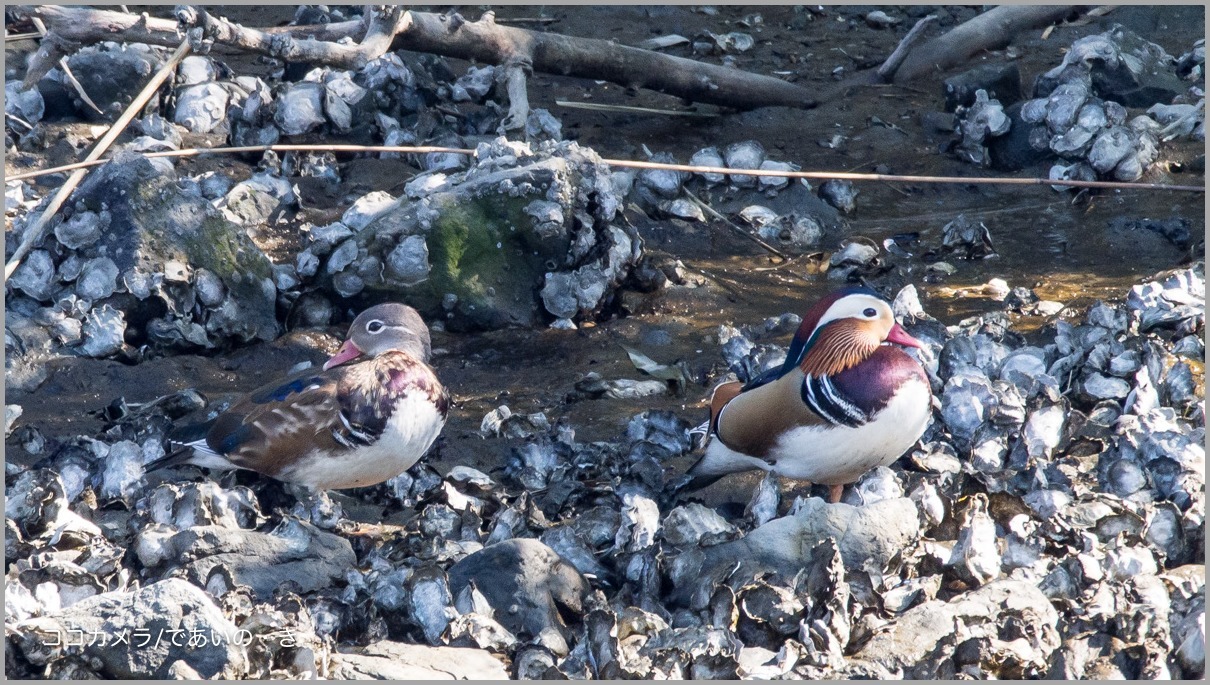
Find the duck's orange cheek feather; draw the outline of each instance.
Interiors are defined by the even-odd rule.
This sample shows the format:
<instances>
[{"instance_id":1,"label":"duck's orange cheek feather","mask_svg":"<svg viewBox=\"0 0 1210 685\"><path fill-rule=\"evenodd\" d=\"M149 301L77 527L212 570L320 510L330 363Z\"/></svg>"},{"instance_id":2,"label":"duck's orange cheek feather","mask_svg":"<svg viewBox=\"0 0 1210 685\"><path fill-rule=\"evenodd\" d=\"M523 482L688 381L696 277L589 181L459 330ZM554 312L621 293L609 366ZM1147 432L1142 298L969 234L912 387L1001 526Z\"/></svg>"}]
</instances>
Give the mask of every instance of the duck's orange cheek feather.
<instances>
[{"instance_id":1,"label":"duck's orange cheek feather","mask_svg":"<svg viewBox=\"0 0 1210 685\"><path fill-rule=\"evenodd\" d=\"M847 319L829 324L804 358L802 365L803 372L816 377L834 375L861 362L865 358L880 344L881 338L876 327L876 323Z\"/></svg>"}]
</instances>

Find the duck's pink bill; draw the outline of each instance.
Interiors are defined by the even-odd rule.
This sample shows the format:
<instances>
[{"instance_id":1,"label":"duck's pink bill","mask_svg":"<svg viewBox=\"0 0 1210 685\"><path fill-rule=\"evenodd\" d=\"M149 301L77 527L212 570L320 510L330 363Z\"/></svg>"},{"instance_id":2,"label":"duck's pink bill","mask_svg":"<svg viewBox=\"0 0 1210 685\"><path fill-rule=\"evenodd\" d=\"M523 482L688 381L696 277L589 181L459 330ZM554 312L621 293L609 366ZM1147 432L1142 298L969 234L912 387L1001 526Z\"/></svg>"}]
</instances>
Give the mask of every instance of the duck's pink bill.
<instances>
[{"instance_id":1,"label":"duck's pink bill","mask_svg":"<svg viewBox=\"0 0 1210 685\"><path fill-rule=\"evenodd\" d=\"M350 340L346 340L339 349L337 353L333 356L324 364L323 369L327 370L359 356L363 352Z\"/></svg>"},{"instance_id":2,"label":"duck's pink bill","mask_svg":"<svg viewBox=\"0 0 1210 685\"><path fill-rule=\"evenodd\" d=\"M897 323L892 326L887 336L887 341L901 345L922 349L924 348L923 344L918 340L909 334Z\"/></svg>"}]
</instances>

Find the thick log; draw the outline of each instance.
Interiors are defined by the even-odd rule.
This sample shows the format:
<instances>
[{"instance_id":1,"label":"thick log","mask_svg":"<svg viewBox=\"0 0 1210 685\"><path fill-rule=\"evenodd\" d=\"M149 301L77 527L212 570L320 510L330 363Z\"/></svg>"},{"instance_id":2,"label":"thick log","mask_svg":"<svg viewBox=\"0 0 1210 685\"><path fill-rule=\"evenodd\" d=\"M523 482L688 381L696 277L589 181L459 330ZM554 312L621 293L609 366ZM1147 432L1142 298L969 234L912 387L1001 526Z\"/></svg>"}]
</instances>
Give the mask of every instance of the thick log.
<instances>
[{"instance_id":1,"label":"thick log","mask_svg":"<svg viewBox=\"0 0 1210 685\"><path fill-rule=\"evenodd\" d=\"M1046 26L1063 19L1080 9L1075 6L1006 6L994 8L952 29L946 33L912 50L894 73L894 83L904 84L927 74L946 70L963 64L980 51L1005 48L1020 31Z\"/></svg>"},{"instance_id":2,"label":"thick log","mask_svg":"<svg viewBox=\"0 0 1210 685\"><path fill-rule=\"evenodd\" d=\"M399 20L390 48L429 53L499 65L527 59L534 71L557 75L607 81L623 86L649 89L691 101L739 109L779 106L810 108L817 104L810 90L773 77L694 61L595 39L537 32L495 23L490 13L471 23L460 16L408 11ZM288 27L264 31L245 28L193 8L178 8L178 16L195 39L220 52L253 52L291 60L353 67L373 51L360 44L372 20L345 22L319 27ZM43 5L13 8L20 15L42 18L52 33L69 42L88 44L108 40L175 46L181 41L178 22L102 10ZM351 37L359 46L334 46L332 41Z\"/></svg>"}]
</instances>

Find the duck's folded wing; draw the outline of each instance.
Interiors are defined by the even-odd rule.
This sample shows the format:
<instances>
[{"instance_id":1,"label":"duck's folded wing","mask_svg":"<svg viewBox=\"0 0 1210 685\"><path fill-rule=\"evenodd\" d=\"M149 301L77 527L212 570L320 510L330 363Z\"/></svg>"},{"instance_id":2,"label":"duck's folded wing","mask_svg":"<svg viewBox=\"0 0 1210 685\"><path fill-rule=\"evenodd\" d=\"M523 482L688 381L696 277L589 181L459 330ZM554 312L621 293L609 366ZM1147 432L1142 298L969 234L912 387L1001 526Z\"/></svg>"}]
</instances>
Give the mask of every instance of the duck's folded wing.
<instances>
[{"instance_id":1,"label":"duck's folded wing","mask_svg":"<svg viewBox=\"0 0 1210 685\"><path fill-rule=\"evenodd\" d=\"M206 445L213 451L226 457L232 464L272 475L279 472L293 459L312 450L333 451L342 449L344 445L337 437L348 430L343 422L335 375L311 371L259 389L235 404L216 419L206 437Z\"/></svg>"},{"instance_id":2,"label":"duck's folded wing","mask_svg":"<svg viewBox=\"0 0 1210 685\"><path fill-rule=\"evenodd\" d=\"M780 437L797 428L827 425L826 421L808 407L802 400L798 389L801 384L801 372L795 371L753 389L740 392L722 406L715 419L717 436L729 448L741 454L768 460Z\"/></svg>"}]
</instances>

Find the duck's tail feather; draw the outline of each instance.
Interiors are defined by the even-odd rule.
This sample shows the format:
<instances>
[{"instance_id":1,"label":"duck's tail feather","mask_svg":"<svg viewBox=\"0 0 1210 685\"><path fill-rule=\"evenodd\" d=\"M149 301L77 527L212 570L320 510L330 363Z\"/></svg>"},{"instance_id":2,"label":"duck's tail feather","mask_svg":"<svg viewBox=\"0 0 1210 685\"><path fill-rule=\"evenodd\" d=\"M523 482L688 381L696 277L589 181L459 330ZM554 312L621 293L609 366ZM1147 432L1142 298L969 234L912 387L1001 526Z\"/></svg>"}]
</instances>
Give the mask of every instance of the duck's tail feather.
<instances>
[{"instance_id":1,"label":"duck's tail feather","mask_svg":"<svg viewBox=\"0 0 1210 685\"><path fill-rule=\"evenodd\" d=\"M180 445L164 456L150 462L144 466L144 471L149 472L170 467L189 464L193 458L194 454L194 446L191 444Z\"/></svg>"}]
</instances>

